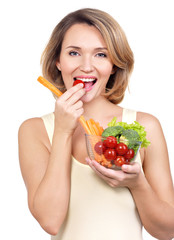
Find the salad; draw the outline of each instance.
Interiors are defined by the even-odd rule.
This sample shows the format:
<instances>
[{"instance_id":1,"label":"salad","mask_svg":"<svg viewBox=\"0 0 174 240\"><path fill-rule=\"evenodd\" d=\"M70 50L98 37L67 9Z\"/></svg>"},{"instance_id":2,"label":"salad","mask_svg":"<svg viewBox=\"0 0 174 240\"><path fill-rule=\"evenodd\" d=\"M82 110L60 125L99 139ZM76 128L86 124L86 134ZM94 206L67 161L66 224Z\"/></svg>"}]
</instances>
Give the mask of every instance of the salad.
<instances>
[{"instance_id":1,"label":"salad","mask_svg":"<svg viewBox=\"0 0 174 240\"><path fill-rule=\"evenodd\" d=\"M99 162L102 165L109 168L120 168L124 164L130 164L130 162L134 161L137 154L141 146L147 148L150 144L146 137L146 133L145 128L136 121L130 124L123 122L117 122L115 117L108 123L108 127L103 131L100 137L96 135L95 141L92 135L89 141L92 146L92 152L93 150L95 160Z\"/></svg>"}]
</instances>

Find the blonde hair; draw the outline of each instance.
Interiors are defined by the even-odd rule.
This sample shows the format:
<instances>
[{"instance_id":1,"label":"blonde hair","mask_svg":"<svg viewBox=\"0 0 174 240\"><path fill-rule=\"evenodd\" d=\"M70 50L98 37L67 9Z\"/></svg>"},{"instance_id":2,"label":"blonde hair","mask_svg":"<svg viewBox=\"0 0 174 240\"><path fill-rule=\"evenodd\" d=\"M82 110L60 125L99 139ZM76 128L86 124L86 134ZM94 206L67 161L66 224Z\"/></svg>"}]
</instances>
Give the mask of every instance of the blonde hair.
<instances>
[{"instance_id":1,"label":"blonde hair","mask_svg":"<svg viewBox=\"0 0 174 240\"><path fill-rule=\"evenodd\" d=\"M42 69L43 76L56 85L60 90L64 92L66 90L64 84L61 73L56 66L56 62L59 58L61 50L62 43L65 35L68 29L73 25L79 23L85 23L89 25L97 28L100 32L107 46L110 57L114 65L115 73L111 75L106 86L106 90L104 96L110 101L117 104L121 102L124 97L125 91L128 85L129 77L133 69L134 61L134 57L124 32L116 20L107 13L97 9L85 8L70 13L61 20L58 24L53 31L49 41L41 57Z\"/></svg>"}]
</instances>

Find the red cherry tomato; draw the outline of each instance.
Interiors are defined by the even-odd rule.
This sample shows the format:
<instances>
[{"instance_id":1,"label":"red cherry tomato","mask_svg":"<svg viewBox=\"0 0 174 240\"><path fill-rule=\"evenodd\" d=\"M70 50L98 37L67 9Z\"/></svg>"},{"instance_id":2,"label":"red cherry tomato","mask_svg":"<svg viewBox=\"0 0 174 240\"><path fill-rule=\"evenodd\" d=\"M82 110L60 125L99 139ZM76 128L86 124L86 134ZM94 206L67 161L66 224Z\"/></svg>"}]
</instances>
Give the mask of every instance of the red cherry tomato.
<instances>
[{"instance_id":1,"label":"red cherry tomato","mask_svg":"<svg viewBox=\"0 0 174 240\"><path fill-rule=\"evenodd\" d=\"M130 160L131 159L134 157L134 150L132 149L128 149L128 150L124 156L125 158Z\"/></svg>"},{"instance_id":2,"label":"red cherry tomato","mask_svg":"<svg viewBox=\"0 0 174 240\"><path fill-rule=\"evenodd\" d=\"M110 136L106 138L107 139L103 141L105 142L103 142L106 147L109 148L116 148L117 144L117 140L114 136Z\"/></svg>"},{"instance_id":3,"label":"red cherry tomato","mask_svg":"<svg viewBox=\"0 0 174 240\"><path fill-rule=\"evenodd\" d=\"M83 84L83 88L85 88L85 83L81 80L75 80L73 84L73 86L74 86L81 83Z\"/></svg>"},{"instance_id":4,"label":"red cherry tomato","mask_svg":"<svg viewBox=\"0 0 174 240\"><path fill-rule=\"evenodd\" d=\"M96 143L94 147L94 148L97 154L98 153L100 155L102 155L106 149L106 148L103 143L104 142L100 141Z\"/></svg>"},{"instance_id":5,"label":"red cherry tomato","mask_svg":"<svg viewBox=\"0 0 174 240\"><path fill-rule=\"evenodd\" d=\"M115 161L114 162L115 165L119 167L120 167L124 164L126 163L125 160L126 159L122 156L117 156Z\"/></svg>"},{"instance_id":6,"label":"red cherry tomato","mask_svg":"<svg viewBox=\"0 0 174 240\"><path fill-rule=\"evenodd\" d=\"M130 164L130 159L125 159L125 160L124 164L128 164L126 165Z\"/></svg>"},{"instance_id":7,"label":"red cherry tomato","mask_svg":"<svg viewBox=\"0 0 174 240\"><path fill-rule=\"evenodd\" d=\"M127 145L123 143L119 143L118 145L117 143L116 150L117 154L119 155L123 155L127 153L128 149Z\"/></svg>"},{"instance_id":8,"label":"red cherry tomato","mask_svg":"<svg viewBox=\"0 0 174 240\"><path fill-rule=\"evenodd\" d=\"M116 150L111 148L109 148L105 150L104 154L105 158L109 161L115 160L116 158Z\"/></svg>"}]
</instances>

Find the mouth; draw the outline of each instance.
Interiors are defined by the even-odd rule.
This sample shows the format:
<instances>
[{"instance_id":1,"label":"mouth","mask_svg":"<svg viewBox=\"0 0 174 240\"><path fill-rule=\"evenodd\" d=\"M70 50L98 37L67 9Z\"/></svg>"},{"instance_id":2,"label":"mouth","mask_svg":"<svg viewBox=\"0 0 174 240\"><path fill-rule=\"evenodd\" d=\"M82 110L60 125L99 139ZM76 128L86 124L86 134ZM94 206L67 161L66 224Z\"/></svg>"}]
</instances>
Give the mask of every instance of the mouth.
<instances>
[{"instance_id":1,"label":"mouth","mask_svg":"<svg viewBox=\"0 0 174 240\"><path fill-rule=\"evenodd\" d=\"M76 80L80 80L84 82L85 86L85 91L87 92L92 90L96 82L97 82L97 78L93 77L87 77L77 76L79 77L75 77L74 80L75 81Z\"/></svg>"}]
</instances>

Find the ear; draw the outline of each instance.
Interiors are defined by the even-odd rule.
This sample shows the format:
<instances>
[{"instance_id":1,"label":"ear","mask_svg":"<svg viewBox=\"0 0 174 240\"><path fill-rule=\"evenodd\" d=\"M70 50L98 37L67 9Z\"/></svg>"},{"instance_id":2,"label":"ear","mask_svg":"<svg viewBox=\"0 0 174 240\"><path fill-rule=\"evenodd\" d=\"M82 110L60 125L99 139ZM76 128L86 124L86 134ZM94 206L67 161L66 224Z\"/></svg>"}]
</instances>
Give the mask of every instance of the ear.
<instances>
[{"instance_id":1,"label":"ear","mask_svg":"<svg viewBox=\"0 0 174 240\"><path fill-rule=\"evenodd\" d=\"M56 65L59 71L61 71L61 69L60 62L58 61L56 61Z\"/></svg>"}]
</instances>

